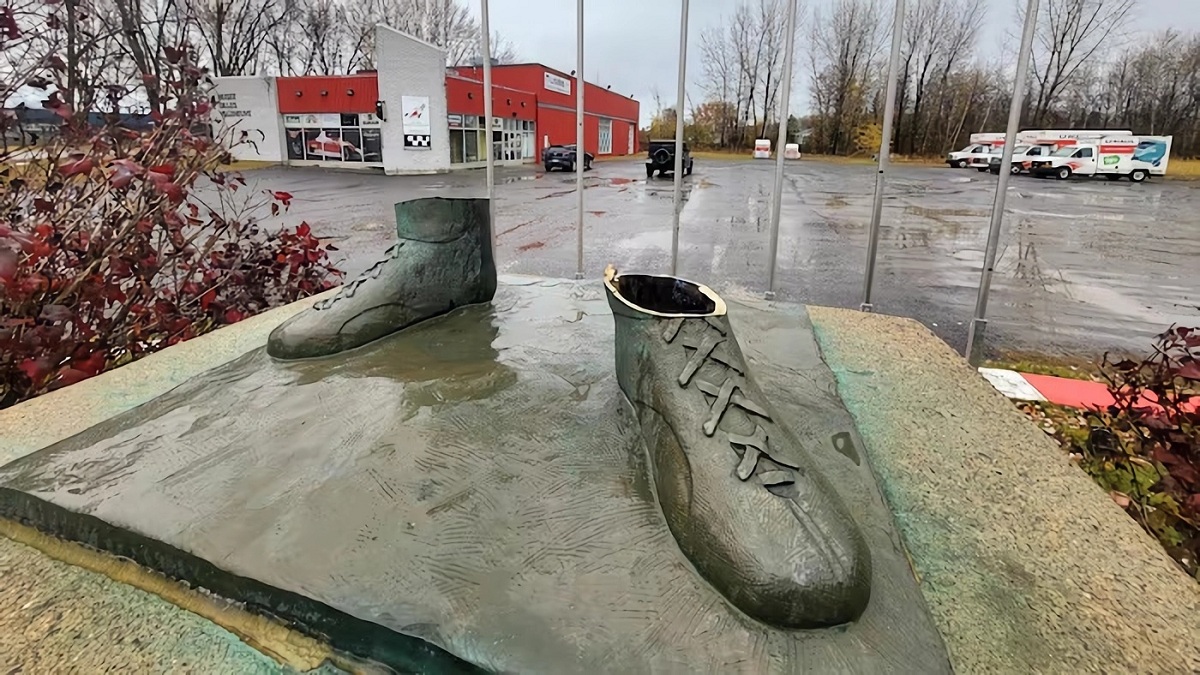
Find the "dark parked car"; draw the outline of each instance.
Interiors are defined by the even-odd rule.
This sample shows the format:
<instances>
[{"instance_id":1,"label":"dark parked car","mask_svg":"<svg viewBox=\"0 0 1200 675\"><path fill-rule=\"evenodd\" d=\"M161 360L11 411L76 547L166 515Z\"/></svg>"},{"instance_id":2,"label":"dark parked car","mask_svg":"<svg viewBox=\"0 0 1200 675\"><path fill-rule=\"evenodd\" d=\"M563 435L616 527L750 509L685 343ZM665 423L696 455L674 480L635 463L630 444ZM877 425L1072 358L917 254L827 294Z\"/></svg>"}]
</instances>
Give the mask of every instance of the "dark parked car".
<instances>
[{"instance_id":1,"label":"dark parked car","mask_svg":"<svg viewBox=\"0 0 1200 675\"><path fill-rule=\"evenodd\" d=\"M663 175L669 172L673 172L675 168L675 154L676 142L672 139L665 140L650 140L646 165L647 178L652 177L656 171ZM685 141L682 146L683 155L682 164L684 175L691 175L693 168L693 162L688 145Z\"/></svg>"},{"instance_id":2,"label":"dark parked car","mask_svg":"<svg viewBox=\"0 0 1200 675\"><path fill-rule=\"evenodd\" d=\"M548 147L543 151L542 162L545 170L549 172L556 168L568 171L574 171L576 167L576 144L556 145ZM585 151L584 156L584 170L590 170L595 156Z\"/></svg>"}]
</instances>

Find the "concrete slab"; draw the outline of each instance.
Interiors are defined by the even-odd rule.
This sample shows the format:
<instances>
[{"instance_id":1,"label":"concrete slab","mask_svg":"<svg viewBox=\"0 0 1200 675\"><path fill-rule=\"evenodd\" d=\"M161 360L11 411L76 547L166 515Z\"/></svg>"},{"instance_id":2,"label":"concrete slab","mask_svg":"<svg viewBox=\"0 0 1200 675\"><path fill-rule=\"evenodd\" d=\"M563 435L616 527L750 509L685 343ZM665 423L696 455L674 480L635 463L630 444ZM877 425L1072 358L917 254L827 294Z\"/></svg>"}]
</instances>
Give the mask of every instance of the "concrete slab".
<instances>
[{"instance_id":1,"label":"concrete slab","mask_svg":"<svg viewBox=\"0 0 1200 675\"><path fill-rule=\"evenodd\" d=\"M823 355L837 377L839 390L866 443L866 451L884 489L956 668L963 672L1127 672L1200 673L1200 589L1135 522L1061 452L1057 446L941 340L912 320L847 310L809 308Z\"/></svg>"},{"instance_id":2,"label":"concrete slab","mask_svg":"<svg viewBox=\"0 0 1200 675\"><path fill-rule=\"evenodd\" d=\"M194 672L207 673L282 674L309 671L282 665L241 641L236 635L205 619L149 593L49 557L32 548L0 536L0 673ZM324 665L317 672L332 675L343 671Z\"/></svg>"},{"instance_id":3,"label":"concrete slab","mask_svg":"<svg viewBox=\"0 0 1200 675\"><path fill-rule=\"evenodd\" d=\"M328 636L334 646L381 662L421 669L479 666L507 671L947 672L950 662L926 609L848 414L837 398L833 376L821 362L803 308L747 300L729 304L750 368L847 502L870 543L874 561L872 602L859 623L835 630L791 632L770 629L739 614L697 576L673 543L646 478L645 452L613 377L612 320L598 284L506 279L491 306L467 308L338 358L289 364L271 362L260 349L206 373L156 399L0 470L0 513L132 558Z\"/></svg>"}]
</instances>

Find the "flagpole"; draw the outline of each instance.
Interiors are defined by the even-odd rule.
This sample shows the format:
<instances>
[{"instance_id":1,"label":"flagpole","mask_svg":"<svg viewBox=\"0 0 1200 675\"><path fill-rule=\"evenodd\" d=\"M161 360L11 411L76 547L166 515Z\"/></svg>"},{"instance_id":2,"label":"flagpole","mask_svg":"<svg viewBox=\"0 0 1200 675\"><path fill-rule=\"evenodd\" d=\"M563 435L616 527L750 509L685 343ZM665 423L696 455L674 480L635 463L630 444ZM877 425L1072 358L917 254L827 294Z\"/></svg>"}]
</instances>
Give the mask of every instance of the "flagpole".
<instances>
[{"instance_id":1,"label":"flagpole","mask_svg":"<svg viewBox=\"0 0 1200 675\"><path fill-rule=\"evenodd\" d=\"M488 0L481 0L481 20L483 63L483 76L485 129L487 154L486 159L486 173L488 207L492 233L493 260L497 247L498 226L495 220L495 164L493 134L493 108L489 13Z\"/></svg>"},{"instance_id":2,"label":"flagpole","mask_svg":"<svg viewBox=\"0 0 1200 675\"><path fill-rule=\"evenodd\" d=\"M585 121L584 95L585 91L584 74L584 0L577 0L577 63L575 83L576 91L576 152L575 156L577 205L577 262L576 279L582 279L584 268L584 182L583 176L586 163L586 152L584 139Z\"/></svg>"},{"instance_id":3,"label":"flagpole","mask_svg":"<svg viewBox=\"0 0 1200 675\"><path fill-rule=\"evenodd\" d=\"M905 16L905 0L896 0L893 17L892 38L881 141L879 153L872 213L869 229L869 236L863 295L860 310L869 312L873 310L872 295L881 222L883 196L885 185L885 171L889 162L900 55L901 38Z\"/></svg>"},{"instance_id":4,"label":"flagpole","mask_svg":"<svg viewBox=\"0 0 1200 675\"><path fill-rule=\"evenodd\" d=\"M991 215L983 265L975 310L969 326L965 356L974 367L982 362L984 336L987 322L986 315L988 300L997 254L1010 171L1017 130L1020 122L1021 105L1025 94L1025 84L1039 8L1039 0L1028 0L1022 38L1020 45L1012 95L999 174Z\"/></svg>"},{"instance_id":5,"label":"flagpole","mask_svg":"<svg viewBox=\"0 0 1200 675\"><path fill-rule=\"evenodd\" d=\"M777 139L775 181L772 199L768 277L767 291L765 295L767 299L773 299L775 295L776 275L779 233L784 175L784 153L786 144L789 109L790 88L792 76L795 36L795 26L797 6L797 0L789 0L785 32L786 45L779 117L779 127Z\"/></svg>"},{"instance_id":6,"label":"flagpole","mask_svg":"<svg viewBox=\"0 0 1200 675\"><path fill-rule=\"evenodd\" d=\"M675 149L672 244L670 271L671 275L677 275L680 225L680 218L682 206L683 153L684 131L684 114L686 83L686 66L689 0L682 0L677 91Z\"/></svg>"}]
</instances>

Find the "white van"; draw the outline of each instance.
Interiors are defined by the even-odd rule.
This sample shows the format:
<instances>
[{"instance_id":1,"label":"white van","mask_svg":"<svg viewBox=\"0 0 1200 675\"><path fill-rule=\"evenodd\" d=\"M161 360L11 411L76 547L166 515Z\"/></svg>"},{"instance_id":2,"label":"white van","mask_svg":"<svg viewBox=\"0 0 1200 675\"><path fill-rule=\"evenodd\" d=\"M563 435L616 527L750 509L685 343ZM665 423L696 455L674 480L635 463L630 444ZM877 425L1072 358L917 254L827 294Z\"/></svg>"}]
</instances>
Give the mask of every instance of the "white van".
<instances>
[{"instance_id":1,"label":"white van","mask_svg":"<svg viewBox=\"0 0 1200 675\"><path fill-rule=\"evenodd\" d=\"M947 153L946 163L952 168L974 167L985 171L988 167L988 156L994 147L1002 148L1005 140L1005 133L975 133L970 136L971 144L959 151Z\"/></svg>"},{"instance_id":2,"label":"white van","mask_svg":"<svg viewBox=\"0 0 1200 675\"><path fill-rule=\"evenodd\" d=\"M1028 171L1032 161L1049 155L1057 148L1051 144L1039 145L1019 144L1015 146L1009 170L1013 174L1018 174L1024 171ZM994 154L989 164L989 170L994 174L1000 174L1002 160L1000 156Z\"/></svg>"},{"instance_id":3,"label":"white van","mask_svg":"<svg viewBox=\"0 0 1200 675\"><path fill-rule=\"evenodd\" d=\"M990 147L982 144L971 144L959 151L948 153L946 160L947 164L952 168L962 168L968 166L972 158L978 155L986 155Z\"/></svg>"}]
</instances>

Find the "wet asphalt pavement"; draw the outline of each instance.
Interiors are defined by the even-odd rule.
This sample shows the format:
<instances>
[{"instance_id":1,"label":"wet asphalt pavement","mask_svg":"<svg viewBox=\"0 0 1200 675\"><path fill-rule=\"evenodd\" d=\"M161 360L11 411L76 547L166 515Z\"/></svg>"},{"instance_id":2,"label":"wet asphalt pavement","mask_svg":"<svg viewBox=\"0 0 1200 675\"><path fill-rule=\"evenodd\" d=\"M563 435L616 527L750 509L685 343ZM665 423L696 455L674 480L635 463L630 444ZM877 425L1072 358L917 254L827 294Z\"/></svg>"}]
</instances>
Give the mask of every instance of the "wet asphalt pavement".
<instances>
[{"instance_id":1,"label":"wet asphalt pavement","mask_svg":"<svg viewBox=\"0 0 1200 675\"><path fill-rule=\"evenodd\" d=\"M1083 180L1066 183L1023 176L1011 180L1005 222L989 307L988 350L1092 357L1108 349L1145 351L1152 336L1175 322L1200 324L1200 193L1194 183L1158 180L1140 185ZM916 318L961 352L975 301L996 177L971 170L899 166L889 172L873 301L876 311ZM776 291L779 298L820 305L859 307L875 172L871 166L802 161L788 165L784 184ZM723 290L766 291L773 162L697 159L695 174L685 180L681 225L679 274ZM277 168L246 173L251 187L290 191L295 197L286 219L292 225L304 220L338 247L343 268L352 276L368 267L394 238L392 203L425 196L484 196L486 175L481 169L434 176L398 177L322 170ZM585 275L599 277L608 262L626 271L668 272L673 188L670 178L647 180L640 159L600 162L585 181ZM497 263L501 272L572 278L576 269L575 175L551 173L529 166L497 169Z\"/></svg>"}]
</instances>

